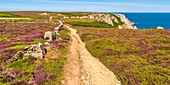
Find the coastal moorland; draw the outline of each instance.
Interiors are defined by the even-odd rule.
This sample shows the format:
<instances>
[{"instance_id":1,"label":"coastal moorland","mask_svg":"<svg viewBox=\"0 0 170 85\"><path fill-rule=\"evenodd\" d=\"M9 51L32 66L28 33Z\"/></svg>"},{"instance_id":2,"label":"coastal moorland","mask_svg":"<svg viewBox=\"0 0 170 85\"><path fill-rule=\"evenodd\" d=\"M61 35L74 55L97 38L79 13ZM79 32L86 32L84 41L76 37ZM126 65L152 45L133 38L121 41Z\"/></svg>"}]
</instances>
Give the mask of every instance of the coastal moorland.
<instances>
[{"instance_id":1,"label":"coastal moorland","mask_svg":"<svg viewBox=\"0 0 170 85\"><path fill-rule=\"evenodd\" d=\"M27 11L23 12L0 12L0 85L18 85L23 84L34 85L61 85L65 77L64 65L68 62L67 60L70 54L70 47L77 47L70 43L74 41L70 31L67 27L68 26L76 30L81 39L85 44L85 46L88 51L94 58L98 60L106 67L115 74L117 79L119 80L121 85L169 85L170 83L170 43L170 31L163 29L155 29L149 28L145 30L141 30L136 28L124 15L120 14L97 13L93 12L31 12ZM44 43L48 42L44 39L44 35L47 31L51 31L61 23L57 22L61 20L66 24L61 29L59 35L55 35L56 39L50 42L49 46L43 46L46 47L47 54L45 54L43 59L38 59L33 56L30 56L26 58L21 55L16 55L19 51L23 51L27 46L32 45L36 45L40 43ZM77 62L81 64L81 59ZM93 65L92 61L89 65ZM78 53L80 50L77 50Z\"/></svg>"}]
</instances>

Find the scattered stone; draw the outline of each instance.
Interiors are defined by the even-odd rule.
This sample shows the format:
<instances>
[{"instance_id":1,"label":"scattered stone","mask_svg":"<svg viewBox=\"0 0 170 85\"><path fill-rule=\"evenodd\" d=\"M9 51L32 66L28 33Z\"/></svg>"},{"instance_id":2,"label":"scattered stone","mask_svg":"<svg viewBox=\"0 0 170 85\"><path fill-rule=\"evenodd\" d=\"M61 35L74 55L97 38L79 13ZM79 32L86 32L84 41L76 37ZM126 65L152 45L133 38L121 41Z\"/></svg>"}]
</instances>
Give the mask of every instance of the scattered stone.
<instances>
[{"instance_id":1,"label":"scattered stone","mask_svg":"<svg viewBox=\"0 0 170 85\"><path fill-rule=\"evenodd\" d=\"M53 17L50 17L50 22L52 22Z\"/></svg>"},{"instance_id":2,"label":"scattered stone","mask_svg":"<svg viewBox=\"0 0 170 85\"><path fill-rule=\"evenodd\" d=\"M43 44L41 43L37 44L39 45L31 45L27 46L22 50L24 51L18 51L12 58L5 62L6 64L13 63L11 62L18 60L16 59L29 58L31 56L36 57L34 58L40 59L44 58L44 56L47 52L47 51ZM47 39L48 42L45 43L45 45L49 46L51 44L49 42L50 42L56 39L56 35L60 30L63 25L64 25L64 21L59 22L61 23L58 27L54 28L54 31L47 31L44 36L44 39Z\"/></svg>"},{"instance_id":3,"label":"scattered stone","mask_svg":"<svg viewBox=\"0 0 170 85\"><path fill-rule=\"evenodd\" d=\"M49 42L45 42L44 45L45 47L50 46L50 43Z\"/></svg>"},{"instance_id":4,"label":"scattered stone","mask_svg":"<svg viewBox=\"0 0 170 85\"><path fill-rule=\"evenodd\" d=\"M89 15L90 20L91 19L94 19L94 16L93 15Z\"/></svg>"},{"instance_id":5,"label":"scattered stone","mask_svg":"<svg viewBox=\"0 0 170 85\"><path fill-rule=\"evenodd\" d=\"M16 61L18 60L14 57L13 57L9 59L3 64L7 65L15 61Z\"/></svg>"},{"instance_id":6,"label":"scattered stone","mask_svg":"<svg viewBox=\"0 0 170 85\"><path fill-rule=\"evenodd\" d=\"M47 31L44 36L44 40L45 39L49 42L50 42L56 39L56 34L57 36L60 30L63 26L64 25L64 21L60 21L61 23L59 26L55 27L53 31Z\"/></svg>"},{"instance_id":7,"label":"scattered stone","mask_svg":"<svg viewBox=\"0 0 170 85\"><path fill-rule=\"evenodd\" d=\"M42 43L37 44L39 45L31 45L26 47L24 51L24 55L23 53L24 57L27 57L32 56L38 59L41 59L45 57L43 56L47 53L45 48L44 47Z\"/></svg>"},{"instance_id":8,"label":"scattered stone","mask_svg":"<svg viewBox=\"0 0 170 85\"><path fill-rule=\"evenodd\" d=\"M70 17L73 18L77 18L74 16Z\"/></svg>"},{"instance_id":9,"label":"scattered stone","mask_svg":"<svg viewBox=\"0 0 170 85\"><path fill-rule=\"evenodd\" d=\"M52 31L47 31L46 33L45 31L44 39L45 39L49 42L54 41L52 40L56 40L55 39L56 34Z\"/></svg>"},{"instance_id":10,"label":"scattered stone","mask_svg":"<svg viewBox=\"0 0 170 85\"><path fill-rule=\"evenodd\" d=\"M22 59L23 56L23 52L22 51L18 51L14 56L14 58L18 59Z\"/></svg>"},{"instance_id":11,"label":"scattered stone","mask_svg":"<svg viewBox=\"0 0 170 85\"><path fill-rule=\"evenodd\" d=\"M5 64L7 64L12 63L12 62L17 60L18 59L27 58L31 56L36 57L34 58L41 59L45 57L43 56L47 53L46 49L42 43L37 44L39 45L31 45L27 46L22 50L24 51L19 51L10 59L5 62Z\"/></svg>"},{"instance_id":12,"label":"scattered stone","mask_svg":"<svg viewBox=\"0 0 170 85\"><path fill-rule=\"evenodd\" d=\"M43 13L39 15L49 15L45 12Z\"/></svg>"},{"instance_id":13,"label":"scattered stone","mask_svg":"<svg viewBox=\"0 0 170 85\"><path fill-rule=\"evenodd\" d=\"M118 29L122 29L122 25L121 27L119 24Z\"/></svg>"},{"instance_id":14,"label":"scattered stone","mask_svg":"<svg viewBox=\"0 0 170 85\"><path fill-rule=\"evenodd\" d=\"M39 50L39 51L43 53L44 56L46 53L47 53L45 48L44 47L42 43L40 43L38 44Z\"/></svg>"},{"instance_id":15,"label":"scattered stone","mask_svg":"<svg viewBox=\"0 0 170 85\"><path fill-rule=\"evenodd\" d=\"M69 17L65 16L64 15L64 19L69 19Z\"/></svg>"},{"instance_id":16,"label":"scattered stone","mask_svg":"<svg viewBox=\"0 0 170 85\"><path fill-rule=\"evenodd\" d=\"M27 46L22 50L26 51L32 46L30 45L28 46Z\"/></svg>"},{"instance_id":17,"label":"scattered stone","mask_svg":"<svg viewBox=\"0 0 170 85\"><path fill-rule=\"evenodd\" d=\"M44 57L43 53L39 52L34 52L30 54L32 56L38 59L43 59Z\"/></svg>"},{"instance_id":18,"label":"scattered stone","mask_svg":"<svg viewBox=\"0 0 170 85\"><path fill-rule=\"evenodd\" d=\"M134 28L134 29L138 29L135 25Z\"/></svg>"}]
</instances>

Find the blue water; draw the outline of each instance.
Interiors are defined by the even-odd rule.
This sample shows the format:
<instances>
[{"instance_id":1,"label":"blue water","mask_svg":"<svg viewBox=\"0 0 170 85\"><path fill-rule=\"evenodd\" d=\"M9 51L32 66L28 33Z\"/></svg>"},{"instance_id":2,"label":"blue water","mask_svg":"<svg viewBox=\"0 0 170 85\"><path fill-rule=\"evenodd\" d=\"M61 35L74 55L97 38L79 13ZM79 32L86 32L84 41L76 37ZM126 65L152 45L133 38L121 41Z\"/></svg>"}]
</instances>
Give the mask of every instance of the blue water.
<instances>
[{"instance_id":1,"label":"blue water","mask_svg":"<svg viewBox=\"0 0 170 85\"><path fill-rule=\"evenodd\" d=\"M124 14L130 21L136 23L133 25L137 26L137 28L141 29L156 28L159 26L164 27L166 29L170 29L170 13L118 13L120 14Z\"/></svg>"}]
</instances>

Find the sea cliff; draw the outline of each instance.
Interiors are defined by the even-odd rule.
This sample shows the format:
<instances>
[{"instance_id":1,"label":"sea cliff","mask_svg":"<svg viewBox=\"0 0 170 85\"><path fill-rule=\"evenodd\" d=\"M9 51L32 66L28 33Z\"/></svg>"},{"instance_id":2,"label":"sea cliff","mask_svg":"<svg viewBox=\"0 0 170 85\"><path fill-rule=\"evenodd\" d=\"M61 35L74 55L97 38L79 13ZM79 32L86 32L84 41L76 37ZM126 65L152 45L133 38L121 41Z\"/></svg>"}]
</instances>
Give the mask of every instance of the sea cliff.
<instances>
[{"instance_id":1,"label":"sea cliff","mask_svg":"<svg viewBox=\"0 0 170 85\"><path fill-rule=\"evenodd\" d=\"M64 16L64 19L88 19L97 21L104 22L115 27L115 28L122 29L139 29L135 26L132 26L135 24L132 22L127 18L126 17L125 15L121 14L113 14L99 13L92 13L84 16Z\"/></svg>"}]
</instances>

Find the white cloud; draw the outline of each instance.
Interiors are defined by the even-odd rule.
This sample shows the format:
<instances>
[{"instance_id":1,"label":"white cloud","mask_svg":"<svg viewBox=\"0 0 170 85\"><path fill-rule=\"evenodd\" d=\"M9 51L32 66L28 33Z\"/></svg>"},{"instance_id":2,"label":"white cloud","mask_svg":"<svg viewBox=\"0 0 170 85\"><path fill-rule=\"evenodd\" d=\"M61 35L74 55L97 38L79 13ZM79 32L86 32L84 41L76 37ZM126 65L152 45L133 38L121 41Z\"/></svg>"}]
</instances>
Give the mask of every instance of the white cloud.
<instances>
[{"instance_id":1,"label":"white cloud","mask_svg":"<svg viewBox=\"0 0 170 85\"><path fill-rule=\"evenodd\" d=\"M27 4L19 4L21 3L16 4L12 4L8 3L4 4L0 3L0 10L36 10L59 11L79 11L98 12L113 12L117 11L118 12L137 11L155 11L169 11L170 7L170 6L162 5L149 4L133 3L116 3L112 1L110 2L103 2L99 1L95 2L92 0L88 2L89 1L79 1L61 0L30 0L25 2L30 2Z\"/></svg>"},{"instance_id":2,"label":"white cloud","mask_svg":"<svg viewBox=\"0 0 170 85\"><path fill-rule=\"evenodd\" d=\"M85 1L87 2L83 1L73 1L59 0L42 0L40 1L50 2L59 3L72 4L89 4L93 5L91 4L98 5L109 5L122 6L134 6L147 7L170 7L170 6L164 5L165 6L159 5L154 4L156 5L153 4L147 4L133 3L123 3L109 2L94 2L90 1L90 2Z\"/></svg>"}]
</instances>

